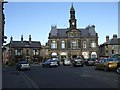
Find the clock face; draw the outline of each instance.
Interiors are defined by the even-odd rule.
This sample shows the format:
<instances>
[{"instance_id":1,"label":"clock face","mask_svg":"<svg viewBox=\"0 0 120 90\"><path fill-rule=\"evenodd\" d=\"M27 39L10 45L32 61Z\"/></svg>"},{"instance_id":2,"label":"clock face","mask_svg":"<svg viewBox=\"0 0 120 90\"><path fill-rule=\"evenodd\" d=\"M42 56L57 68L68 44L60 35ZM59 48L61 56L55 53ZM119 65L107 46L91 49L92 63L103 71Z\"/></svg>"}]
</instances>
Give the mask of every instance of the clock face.
<instances>
[{"instance_id":1,"label":"clock face","mask_svg":"<svg viewBox=\"0 0 120 90\"><path fill-rule=\"evenodd\" d=\"M72 21L72 25L75 25L74 21L73 23Z\"/></svg>"}]
</instances>

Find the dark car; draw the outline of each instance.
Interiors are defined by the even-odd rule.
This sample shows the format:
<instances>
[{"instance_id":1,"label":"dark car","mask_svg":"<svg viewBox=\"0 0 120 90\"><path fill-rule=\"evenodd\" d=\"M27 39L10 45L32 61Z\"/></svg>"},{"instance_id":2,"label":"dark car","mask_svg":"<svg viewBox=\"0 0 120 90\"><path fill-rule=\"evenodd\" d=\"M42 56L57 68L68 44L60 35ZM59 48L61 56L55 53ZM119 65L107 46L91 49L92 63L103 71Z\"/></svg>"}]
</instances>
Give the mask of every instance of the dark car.
<instances>
[{"instance_id":1,"label":"dark car","mask_svg":"<svg viewBox=\"0 0 120 90\"><path fill-rule=\"evenodd\" d=\"M58 61L57 60L49 59L47 60L42 63L42 67L57 67L58 65Z\"/></svg>"},{"instance_id":2,"label":"dark car","mask_svg":"<svg viewBox=\"0 0 120 90\"><path fill-rule=\"evenodd\" d=\"M28 61L24 60L20 61L16 64L16 69L19 70L26 70L24 69L30 70L30 65Z\"/></svg>"},{"instance_id":3,"label":"dark car","mask_svg":"<svg viewBox=\"0 0 120 90\"><path fill-rule=\"evenodd\" d=\"M97 60L97 58L91 58L87 60L86 60L84 64L87 66L94 66L96 64Z\"/></svg>"},{"instance_id":4,"label":"dark car","mask_svg":"<svg viewBox=\"0 0 120 90\"><path fill-rule=\"evenodd\" d=\"M83 62L82 58L75 58L74 60L73 58L72 64L74 67L77 66L83 66Z\"/></svg>"},{"instance_id":5,"label":"dark car","mask_svg":"<svg viewBox=\"0 0 120 90\"><path fill-rule=\"evenodd\" d=\"M116 72L119 74L120 74L120 58L116 58L117 64Z\"/></svg>"}]
</instances>

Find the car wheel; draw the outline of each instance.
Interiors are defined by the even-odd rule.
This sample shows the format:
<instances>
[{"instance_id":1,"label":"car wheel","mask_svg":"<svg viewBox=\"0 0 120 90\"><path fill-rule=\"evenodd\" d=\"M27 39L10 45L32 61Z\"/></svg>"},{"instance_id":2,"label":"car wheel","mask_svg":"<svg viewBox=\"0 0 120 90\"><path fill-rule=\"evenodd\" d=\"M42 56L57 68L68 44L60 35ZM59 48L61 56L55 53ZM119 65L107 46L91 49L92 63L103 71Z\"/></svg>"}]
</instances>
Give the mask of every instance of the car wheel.
<instances>
[{"instance_id":1,"label":"car wheel","mask_svg":"<svg viewBox=\"0 0 120 90\"><path fill-rule=\"evenodd\" d=\"M105 65L104 70L104 71L108 71L108 69Z\"/></svg>"},{"instance_id":2,"label":"car wheel","mask_svg":"<svg viewBox=\"0 0 120 90\"><path fill-rule=\"evenodd\" d=\"M42 65L43 68L46 66Z\"/></svg>"},{"instance_id":3,"label":"car wheel","mask_svg":"<svg viewBox=\"0 0 120 90\"><path fill-rule=\"evenodd\" d=\"M98 70L96 66L93 67L95 68L93 69Z\"/></svg>"},{"instance_id":4,"label":"car wheel","mask_svg":"<svg viewBox=\"0 0 120 90\"><path fill-rule=\"evenodd\" d=\"M21 69L16 69L19 71L21 71Z\"/></svg>"},{"instance_id":5,"label":"car wheel","mask_svg":"<svg viewBox=\"0 0 120 90\"><path fill-rule=\"evenodd\" d=\"M27 69L30 70L31 70L31 68Z\"/></svg>"},{"instance_id":6,"label":"car wheel","mask_svg":"<svg viewBox=\"0 0 120 90\"><path fill-rule=\"evenodd\" d=\"M83 64L80 66L83 67Z\"/></svg>"},{"instance_id":7,"label":"car wheel","mask_svg":"<svg viewBox=\"0 0 120 90\"><path fill-rule=\"evenodd\" d=\"M75 67L74 63L73 66L74 67Z\"/></svg>"},{"instance_id":8,"label":"car wheel","mask_svg":"<svg viewBox=\"0 0 120 90\"><path fill-rule=\"evenodd\" d=\"M120 74L120 67L118 68L117 69L117 73Z\"/></svg>"}]
</instances>

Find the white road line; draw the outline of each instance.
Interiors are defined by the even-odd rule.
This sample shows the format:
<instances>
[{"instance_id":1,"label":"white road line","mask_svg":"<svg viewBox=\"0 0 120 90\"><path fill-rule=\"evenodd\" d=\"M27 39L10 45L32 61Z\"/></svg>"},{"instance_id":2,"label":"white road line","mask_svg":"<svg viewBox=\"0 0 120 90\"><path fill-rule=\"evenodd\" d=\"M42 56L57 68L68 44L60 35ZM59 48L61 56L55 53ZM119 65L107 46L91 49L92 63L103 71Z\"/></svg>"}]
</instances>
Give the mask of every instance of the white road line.
<instances>
[{"instance_id":1,"label":"white road line","mask_svg":"<svg viewBox=\"0 0 120 90\"><path fill-rule=\"evenodd\" d=\"M28 84L32 84L33 88L36 88L34 89L39 90L39 88L36 84L32 79L28 77L29 76L24 73L25 72L19 71L19 73L21 73L25 79L30 83Z\"/></svg>"}]
</instances>

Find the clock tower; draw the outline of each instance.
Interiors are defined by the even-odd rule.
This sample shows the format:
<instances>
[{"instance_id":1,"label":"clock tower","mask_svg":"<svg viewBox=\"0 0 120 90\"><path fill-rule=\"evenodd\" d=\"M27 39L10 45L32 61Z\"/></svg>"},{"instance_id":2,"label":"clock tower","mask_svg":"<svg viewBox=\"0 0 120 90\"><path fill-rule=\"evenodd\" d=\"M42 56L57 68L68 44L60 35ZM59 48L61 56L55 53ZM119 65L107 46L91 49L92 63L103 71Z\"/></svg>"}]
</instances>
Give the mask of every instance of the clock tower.
<instances>
[{"instance_id":1,"label":"clock tower","mask_svg":"<svg viewBox=\"0 0 120 90\"><path fill-rule=\"evenodd\" d=\"M71 31L72 29L76 29L76 22L77 20L75 18L75 10L73 6L73 2L72 5L70 9L70 17L69 22Z\"/></svg>"}]
</instances>

